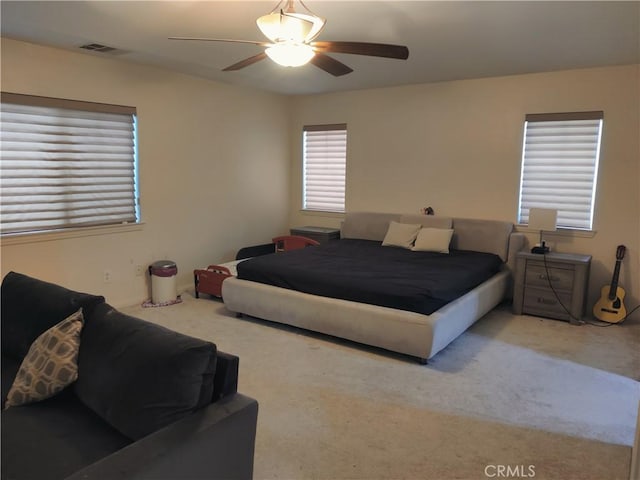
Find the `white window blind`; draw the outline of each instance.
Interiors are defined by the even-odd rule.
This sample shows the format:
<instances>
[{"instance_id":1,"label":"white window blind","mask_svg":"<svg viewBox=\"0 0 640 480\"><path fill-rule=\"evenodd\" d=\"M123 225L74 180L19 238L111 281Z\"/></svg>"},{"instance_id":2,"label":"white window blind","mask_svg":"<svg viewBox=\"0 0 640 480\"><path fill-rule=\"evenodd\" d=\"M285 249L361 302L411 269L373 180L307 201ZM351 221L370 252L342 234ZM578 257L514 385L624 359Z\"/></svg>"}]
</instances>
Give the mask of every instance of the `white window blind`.
<instances>
[{"instance_id":1,"label":"white window blind","mask_svg":"<svg viewBox=\"0 0 640 480\"><path fill-rule=\"evenodd\" d=\"M138 222L136 186L135 108L3 93L0 116L0 227L3 234L54 230L75 227Z\"/></svg>"},{"instance_id":2,"label":"white window blind","mask_svg":"<svg viewBox=\"0 0 640 480\"><path fill-rule=\"evenodd\" d=\"M528 224L529 208L549 208L558 210L557 224L559 228L592 229L593 219L593 209L596 190L603 112L578 112L574 113L540 114L526 115L525 123L519 207L519 223Z\"/></svg>"},{"instance_id":3,"label":"white window blind","mask_svg":"<svg viewBox=\"0 0 640 480\"><path fill-rule=\"evenodd\" d=\"M303 208L307 210L338 212L345 212L345 186L346 164L347 132L347 124L336 124L334 125L322 125L304 126L303 133L304 165Z\"/></svg>"}]
</instances>

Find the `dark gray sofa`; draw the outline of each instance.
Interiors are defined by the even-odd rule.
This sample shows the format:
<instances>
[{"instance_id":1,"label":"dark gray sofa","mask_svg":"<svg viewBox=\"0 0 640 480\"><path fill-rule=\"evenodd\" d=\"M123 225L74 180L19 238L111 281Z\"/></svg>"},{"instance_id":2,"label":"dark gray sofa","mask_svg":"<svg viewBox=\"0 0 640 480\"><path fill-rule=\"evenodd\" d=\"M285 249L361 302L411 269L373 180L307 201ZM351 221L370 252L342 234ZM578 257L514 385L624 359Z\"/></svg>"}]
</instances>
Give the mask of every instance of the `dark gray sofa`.
<instances>
[{"instance_id":1,"label":"dark gray sofa","mask_svg":"<svg viewBox=\"0 0 640 480\"><path fill-rule=\"evenodd\" d=\"M11 271L3 280L1 289L2 359L2 398L3 406L18 369L31 344L40 334L82 307L84 320L78 356L78 380L54 397L38 402L3 410L1 417L1 479L218 479L247 479L252 477L258 404L255 400L237 393L238 357L217 350L215 344L184 335L124 314L105 303L103 297L80 293Z\"/></svg>"}]
</instances>

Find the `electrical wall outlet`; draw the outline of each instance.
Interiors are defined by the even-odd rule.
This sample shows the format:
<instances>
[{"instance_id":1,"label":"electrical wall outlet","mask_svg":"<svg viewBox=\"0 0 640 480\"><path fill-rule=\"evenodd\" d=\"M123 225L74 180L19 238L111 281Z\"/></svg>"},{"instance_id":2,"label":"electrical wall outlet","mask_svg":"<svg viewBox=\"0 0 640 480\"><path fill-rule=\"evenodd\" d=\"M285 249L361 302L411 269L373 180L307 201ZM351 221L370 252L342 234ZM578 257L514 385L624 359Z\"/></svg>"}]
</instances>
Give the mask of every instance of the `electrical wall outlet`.
<instances>
[{"instance_id":1,"label":"electrical wall outlet","mask_svg":"<svg viewBox=\"0 0 640 480\"><path fill-rule=\"evenodd\" d=\"M112 271L107 269L103 271L103 282L106 283L111 283L112 279Z\"/></svg>"},{"instance_id":2,"label":"electrical wall outlet","mask_svg":"<svg viewBox=\"0 0 640 480\"><path fill-rule=\"evenodd\" d=\"M135 267L135 275L138 276L143 276L145 270L142 264L136 264Z\"/></svg>"}]
</instances>

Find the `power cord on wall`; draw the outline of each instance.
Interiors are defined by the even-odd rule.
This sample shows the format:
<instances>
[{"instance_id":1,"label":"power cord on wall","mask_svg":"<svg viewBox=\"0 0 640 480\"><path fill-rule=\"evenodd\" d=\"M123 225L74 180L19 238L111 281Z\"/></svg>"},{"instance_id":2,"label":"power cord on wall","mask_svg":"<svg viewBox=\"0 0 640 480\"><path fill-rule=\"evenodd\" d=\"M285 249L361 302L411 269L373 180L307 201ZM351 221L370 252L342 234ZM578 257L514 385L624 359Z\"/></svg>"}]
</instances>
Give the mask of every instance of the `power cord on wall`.
<instances>
[{"instance_id":1,"label":"power cord on wall","mask_svg":"<svg viewBox=\"0 0 640 480\"><path fill-rule=\"evenodd\" d=\"M559 295L556 291L552 283L546 257L547 257L546 252L542 255L546 274L547 282L556 299L561 306L569 317L570 319L574 320L579 323L583 324L585 323L593 326L600 327L610 327L610 326L623 323L631 314L640 308L640 304L628 311L624 318L620 322L614 323L606 323L608 322L597 323L592 321L580 319L575 317L563 303Z\"/></svg>"}]
</instances>

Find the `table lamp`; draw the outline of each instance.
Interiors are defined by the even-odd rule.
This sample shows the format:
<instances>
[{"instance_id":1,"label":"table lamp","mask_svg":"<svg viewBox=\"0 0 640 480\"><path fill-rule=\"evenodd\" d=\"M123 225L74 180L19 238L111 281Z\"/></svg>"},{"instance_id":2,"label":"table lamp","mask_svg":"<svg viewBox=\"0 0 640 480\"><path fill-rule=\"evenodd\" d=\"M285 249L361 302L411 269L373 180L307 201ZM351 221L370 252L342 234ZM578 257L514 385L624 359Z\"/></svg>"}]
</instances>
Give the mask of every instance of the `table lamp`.
<instances>
[{"instance_id":1,"label":"table lamp","mask_svg":"<svg viewBox=\"0 0 640 480\"><path fill-rule=\"evenodd\" d=\"M531 251L532 253L545 254L549 252L549 248L545 244L542 238L543 231L556 231L557 209L537 208L530 208L529 212L528 227L533 230L538 230L540 233L540 246L534 246Z\"/></svg>"}]
</instances>

